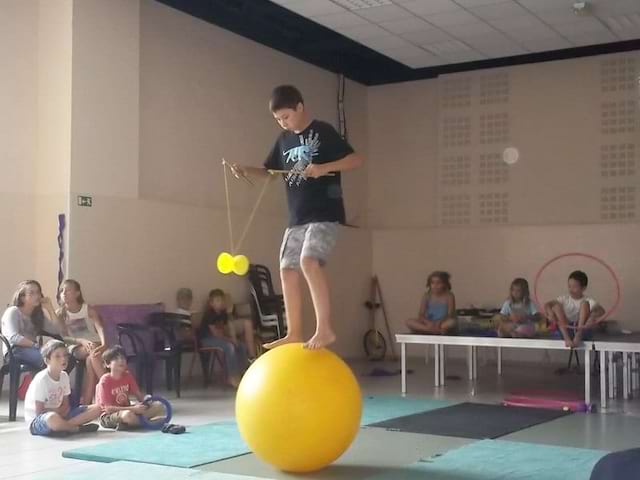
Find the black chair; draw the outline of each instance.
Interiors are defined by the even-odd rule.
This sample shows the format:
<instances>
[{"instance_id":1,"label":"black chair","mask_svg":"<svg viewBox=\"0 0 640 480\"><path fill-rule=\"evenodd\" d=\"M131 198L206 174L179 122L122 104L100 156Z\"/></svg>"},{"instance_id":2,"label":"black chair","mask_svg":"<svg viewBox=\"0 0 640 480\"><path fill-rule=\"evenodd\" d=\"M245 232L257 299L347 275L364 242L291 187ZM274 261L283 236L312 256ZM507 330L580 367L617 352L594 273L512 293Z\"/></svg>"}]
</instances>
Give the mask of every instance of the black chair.
<instances>
[{"instance_id":1,"label":"black chair","mask_svg":"<svg viewBox=\"0 0 640 480\"><path fill-rule=\"evenodd\" d=\"M121 323L116 326L118 337L118 343L123 347L128 365L135 364L135 374L136 380L141 388L146 390L147 381L146 377L148 358L148 354L145 348L144 342L140 334L146 334L146 328L144 325L129 323Z\"/></svg>"},{"instance_id":2,"label":"black chair","mask_svg":"<svg viewBox=\"0 0 640 480\"><path fill-rule=\"evenodd\" d=\"M285 312L283 296L275 293L270 271L266 266L257 264L252 264L249 269L249 273L248 277L250 285L250 293L253 300L251 304L254 322L260 330L268 329L272 331L275 329L277 338L282 338L286 332Z\"/></svg>"},{"instance_id":3,"label":"black chair","mask_svg":"<svg viewBox=\"0 0 640 480\"><path fill-rule=\"evenodd\" d=\"M181 392L181 356L183 351L182 347L176 340L174 329L176 320L184 321L184 315L165 312L153 312L147 318L147 324L121 323L117 325L118 340L125 350L128 362L133 362L136 366L136 376L141 387L149 394L153 394L153 380L156 361L161 360L165 362L166 382L167 389L171 391L175 388L176 394L179 399ZM151 340L145 343L145 338Z\"/></svg>"},{"instance_id":4,"label":"black chair","mask_svg":"<svg viewBox=\"0 0 640 480\"><path fill-rule=\"evenodd\" d=\"M10 388L9 389L9 421L16 421L17 415L18 392L22 375L29 372L33 375L40 371L39 367L20 362L14 355L14 350L9 341L4 335L0 334L0 341L2 342L5 353L4 363L0 369L0 396L1 394L5 376L9 375ZM63 342L62 336L45 331L41 331L38 335L38 342L42 347L42 337L50 337ZM66 370L69 374L76 366L76 359L70 359Z\"/></svg>"}]
</instances>

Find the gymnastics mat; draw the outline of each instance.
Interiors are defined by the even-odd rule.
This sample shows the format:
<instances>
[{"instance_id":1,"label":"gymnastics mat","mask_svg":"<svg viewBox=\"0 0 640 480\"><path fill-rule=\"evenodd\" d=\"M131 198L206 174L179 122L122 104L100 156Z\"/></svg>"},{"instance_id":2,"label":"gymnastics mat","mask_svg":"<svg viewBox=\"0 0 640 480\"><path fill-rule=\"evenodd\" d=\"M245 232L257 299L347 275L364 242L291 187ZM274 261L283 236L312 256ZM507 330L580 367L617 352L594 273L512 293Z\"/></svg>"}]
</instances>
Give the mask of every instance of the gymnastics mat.
<instances>
[{"instance_id":1,"label":"gymnastics mat","mask_svg":"<svg viewBox=\"0 0 640 480\"><path fill-rule=\"evenodd\" d=\"M455 402L450 402L443 400L412 398L397 396L368 396L363 398L363 412L361 422L363 426L413 414L438 409L452 405Z\"/></svg>"},{"instance_id":2,"label":"gymnastics mat","mask_svg":"<svg viewBox=\"0 0 640 480\"><path fill-rule=\"evenodd\" d=\"M376 423L370 426L405 432L478 439L495 438L562 417L571 413L563 411L520 407L507 407L500 405L495 405L475 403L461 403L459 404Z\"/></svg>"},{"instance_id":3,"label":"gymnastics mat","mask_svg":"<svg viewBox=\"0 0 640 480\"><path fill-rule=\"evenodd\" d=\"M494 440L482 440L447 452L443 455L424 460L406 467L402 467L382 474L371 476L366 480L412 480L416 479L443 480L566 480L589 480L592 469L599 459L606 455L605 451L552 446Z\"/></svg>"},{"instance_id":4,"label":"gymnastics mat","mask_svg":"<svg viewBox=\"0 0 640 480\"><path fill-rule=\"evenodd\" d=\"M149 433L129 439L123 439L96 445L63 451L62 456L68 458L108 463L118 461L126 461L189 468L249 453L249 449L241 438L235 422L223 422L188 428L186 433L178 435L168 434L159 432Z\"/></svg>"}]
</instances>

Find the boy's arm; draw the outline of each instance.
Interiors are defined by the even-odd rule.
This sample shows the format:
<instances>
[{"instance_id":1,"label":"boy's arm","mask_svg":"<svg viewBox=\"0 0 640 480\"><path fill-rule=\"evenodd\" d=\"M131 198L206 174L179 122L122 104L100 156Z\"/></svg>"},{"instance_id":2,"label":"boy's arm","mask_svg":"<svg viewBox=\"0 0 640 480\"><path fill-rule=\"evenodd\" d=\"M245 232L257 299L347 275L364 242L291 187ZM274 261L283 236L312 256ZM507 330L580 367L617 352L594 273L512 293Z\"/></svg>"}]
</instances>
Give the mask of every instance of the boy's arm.
<instances>
[{"instance_id":1,"label":"boy's arm","mask_svg":"<svg viewBox=\"0 0 640 480\"><path fill-rule=\"evenodd\" d=\"M311 164L307 166L304 172L306 177L316 178L327 175L328 173L346 171L355 169L363 165L364 159L362 156L354 152L354 153L349 154L342 159L331 162L319 164Z\"/></svg>"},{"instance_id":2,"label":"boy's arm","mask_svg":"<svg viewBox=\"0 0 640 480\"><path fill-rule=\"evenodd\" d=\"M46 410L45 403L41 401L36 400L35 403L35 414L38 415L39 415L46 412Z\"/></svg>"},{"instance_id":3,"label":"boy's arm","mask_svg":"<svg viewBox=\"0 0 640 480\"><path fill-rule=\"evenodd\" d=\"M51 410L63 417L66 417L70 410L70 406L69 399L68 395L64 395L61 405L57 408Z\"/></svg>"}]
</instances>

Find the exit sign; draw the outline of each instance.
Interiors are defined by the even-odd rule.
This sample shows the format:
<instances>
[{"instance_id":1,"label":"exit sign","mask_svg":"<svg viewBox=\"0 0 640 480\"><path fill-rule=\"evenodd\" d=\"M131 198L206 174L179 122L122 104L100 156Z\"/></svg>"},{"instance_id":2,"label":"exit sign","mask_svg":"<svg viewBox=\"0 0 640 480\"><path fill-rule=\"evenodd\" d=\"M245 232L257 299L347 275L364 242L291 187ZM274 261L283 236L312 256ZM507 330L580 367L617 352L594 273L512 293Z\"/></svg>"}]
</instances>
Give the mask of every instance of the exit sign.
<instances>
[{"instance_id":1,"label":"exit sign","mask_svg":"<svg viewBox=\"0 0 640 480\"><path fill-rule=\"evenodd\" d=\"M92 197L90 196L83 196L79 195L77 198L78 206L83 207L92 207Z\"/></svg>"}]
</instances>

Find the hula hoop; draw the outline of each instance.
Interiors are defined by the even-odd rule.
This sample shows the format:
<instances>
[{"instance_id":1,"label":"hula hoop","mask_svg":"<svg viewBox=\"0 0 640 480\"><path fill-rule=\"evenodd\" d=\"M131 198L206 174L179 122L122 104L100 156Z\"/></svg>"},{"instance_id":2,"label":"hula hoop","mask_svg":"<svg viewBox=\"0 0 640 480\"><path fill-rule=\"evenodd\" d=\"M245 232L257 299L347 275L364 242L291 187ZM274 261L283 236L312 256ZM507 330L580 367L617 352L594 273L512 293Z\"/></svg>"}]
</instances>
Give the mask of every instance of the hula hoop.
<instances>
[{"instance_id":1,"label":"hula hoop","mask_svg":"<svg viewBox=\"0 0 640 480\"><path fill-rule=\"evenodd\" d=\"M160 396L154 396L148 396L143 403L147 403L150 404L155 401L162 403L165 409L165 415L164 419L154 422L152 422L143 415L138 415L139 420L142 426L147 429L154 430L159 430L165 425L169 423L172 417L172 409L171 405L168 400Z\"/></svg>"},{"instance_id":2,"label":"hula hoop","mask_svg":"<svg viewBox=\"0 0 640 480\"><path fill-rule=\"evenodd\" d=\"M553 257L544 264L536 274L534 284L534 300L540 312L544 311L538 297L538 288L539 280L543 272L549 265L562 258L569 257L580 257L587 258L596 262L605 268L610 274L614 281L616 289L616 298L612 307L607 311L605 313L601 320L602 321L606 320L610 315L616 311L619 306L621 299L621 291L619 279L613 269L605 262L599 258L589 254L578 252L569 252Z\"/></svg>"}]
</instances>

